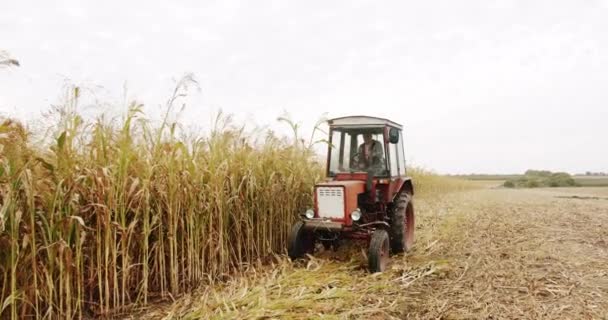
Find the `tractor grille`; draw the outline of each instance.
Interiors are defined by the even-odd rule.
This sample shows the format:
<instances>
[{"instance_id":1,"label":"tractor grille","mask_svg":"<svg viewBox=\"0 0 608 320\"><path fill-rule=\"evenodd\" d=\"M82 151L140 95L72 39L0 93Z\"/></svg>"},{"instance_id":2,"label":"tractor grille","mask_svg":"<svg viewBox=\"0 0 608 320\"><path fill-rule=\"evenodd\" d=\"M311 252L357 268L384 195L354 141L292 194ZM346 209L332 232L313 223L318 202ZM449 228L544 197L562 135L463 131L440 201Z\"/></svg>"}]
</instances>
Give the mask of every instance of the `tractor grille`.
<instances>
[{"instance_id":1,"label":"tractor grille","mask_svg":"<svg viewBox=\"0 0 608 320\"><path fill-rule=\"evenodd\" d=\"M318 205L318 213L319 217L324 218L335 218L344 219L344 195L343 188L339 187L318 187L316 190L317 201Z\"/></svg>"}]
</instances>

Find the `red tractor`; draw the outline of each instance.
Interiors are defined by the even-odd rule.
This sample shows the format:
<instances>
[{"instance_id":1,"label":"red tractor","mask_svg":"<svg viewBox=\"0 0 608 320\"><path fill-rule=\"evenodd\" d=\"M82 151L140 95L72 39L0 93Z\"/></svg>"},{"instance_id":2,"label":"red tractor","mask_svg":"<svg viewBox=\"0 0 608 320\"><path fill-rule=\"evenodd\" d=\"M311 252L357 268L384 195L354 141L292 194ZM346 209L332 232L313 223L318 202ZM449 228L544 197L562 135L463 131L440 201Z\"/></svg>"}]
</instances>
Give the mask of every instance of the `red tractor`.
<instances>
[{"instance_id":1,"label":"red tractor","mask_svg":"<svg viewBox=\"0 0 608 320\"><path fill-rule=\"evenodd\" d=\"M362 116L352 116L329 120L329 145L327 159L327 178L325 182L319 183L314 187L314 208L308 209L294 225L288 240L288 255L294 260L313 253L317 244L321 244L327 249L336 248L343 239L359 239L368 241L368 260L370 273L381 272L386 269L390 253L396 254L408 251L413 246L415 224L412 200L414 193L412 181L407 175L401 125L386 119Z\"/></svg>"}]
</instances>

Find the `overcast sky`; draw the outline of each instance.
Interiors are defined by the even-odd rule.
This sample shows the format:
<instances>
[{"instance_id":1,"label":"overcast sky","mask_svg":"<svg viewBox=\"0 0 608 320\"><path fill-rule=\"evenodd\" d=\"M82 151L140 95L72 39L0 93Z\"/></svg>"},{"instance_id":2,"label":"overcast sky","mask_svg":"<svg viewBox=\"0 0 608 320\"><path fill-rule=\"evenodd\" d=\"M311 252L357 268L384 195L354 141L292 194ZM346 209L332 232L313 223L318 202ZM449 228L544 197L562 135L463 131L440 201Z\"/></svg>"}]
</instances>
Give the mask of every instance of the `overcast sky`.
<instances>
[{"instance_id":1,"label":"overcast sky","mask_svg":"<svg viewBox=\"0 0 608 320\"><path fill-rule=\"evenodd\" d=\"M174 78L191 71L200 82L201 92L192 92L184 121L209 124L212 113L221 109L242 119L277 128L276 117L286 111L308 131L326 111L330 117L352 114L367 114L389 118L405 125L406 151L409 162L445 173L497 172L502 173L521 172L529 168L572 171L608 171L608 0L536 1L196 1L3 1L0 11L0 46L21 62L21 68L0 69L0 115L34 119L58 100L66 80L95 89L104 99L121 99L125 82L130 96L145 102L152 114L170 96Z\"/></svg>"}]
</instances>

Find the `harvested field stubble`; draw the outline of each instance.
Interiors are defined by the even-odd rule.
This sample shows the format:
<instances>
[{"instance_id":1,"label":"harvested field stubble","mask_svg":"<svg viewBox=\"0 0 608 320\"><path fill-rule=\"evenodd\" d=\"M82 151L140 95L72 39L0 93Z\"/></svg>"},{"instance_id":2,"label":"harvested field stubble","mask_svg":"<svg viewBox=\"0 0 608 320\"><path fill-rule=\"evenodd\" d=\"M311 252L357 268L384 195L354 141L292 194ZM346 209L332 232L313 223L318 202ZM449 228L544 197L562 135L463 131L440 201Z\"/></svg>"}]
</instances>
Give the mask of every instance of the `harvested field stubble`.
<instances>
[{"instance_id":1,"label":"harvested field stubble","mask_svg":"<svg viewBox=\"0 0 608 320\"><path fill-rule=\"evenodd\" d=\"M168 314L168 318L199 319L256 319L269 318L292 319L308 319L322 317L330 319L379 317L390 318L398 312L403 301L400 297L401 293L417 281L437 271L441 267L431 263L424 268L412 270L405 264L395 264L389 272L370 276L358 259L337 262L312 257L307 263L293 264L286 260L279 260L270 271L257 274L251 273L216 288L207 288L173 305Z\"/></svg>"},{"instance_id":2,"label":"harvested field stubble","mask_svg":"<svg viewBox=\"0 0 608 320\"><path fill-rule=\"evenodd\" d=\"M445 257L450 261L451 271L446 279L421 283L420 289L425 292L430 306L444 306L444 313L435 308L429 309L432 316L443 315L449 318L559 319L604 318L608 313L608 303L604 297L608 292L605 265L608 260L608 252L600 239L606 239L608 222L608 206L602 202L577 203L571 200L555 200L555 191L544 190L536 192L530 191L486 190L464 194L457 202L467 211L446 223L440 240L443 244L437 252L438 256ZM420 306L413 304L407 304L412 308Z\"/></svg>"}]
</instances>

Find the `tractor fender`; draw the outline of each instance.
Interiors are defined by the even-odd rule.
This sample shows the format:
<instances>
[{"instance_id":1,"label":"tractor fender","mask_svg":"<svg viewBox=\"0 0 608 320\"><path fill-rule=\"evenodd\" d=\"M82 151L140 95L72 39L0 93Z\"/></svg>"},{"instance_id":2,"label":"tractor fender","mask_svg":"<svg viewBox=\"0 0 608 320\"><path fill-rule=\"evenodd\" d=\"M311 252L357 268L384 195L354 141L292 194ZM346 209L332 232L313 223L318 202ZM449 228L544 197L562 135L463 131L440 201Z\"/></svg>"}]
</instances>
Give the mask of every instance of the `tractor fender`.
<instances>
[{"instance_id":1,"label":"tractor fender","mask_svg":"<svg viewBox=\"0 0 608 320\"><path fill-rule=\"evenodd\" d=\"M399 196L402 192L405 192L412 196L414 195L414 188L412 180L410 177L406 177L401 184L401 185L398 190L393 196L393 201L395 201Z\"/></svg>"},{"instance_id":2,"label":"tractor fender","mask_svg":"<svg viewBox=\"0 0 608 320\"><path fill-rule=\"evenodd\" d=\"M406 191L404 192L406 192L412 196L414 195L414 188L412 180L409 176L408 179L407 177L402 185L400 192Z\"/></svg>"}]
</instances>

